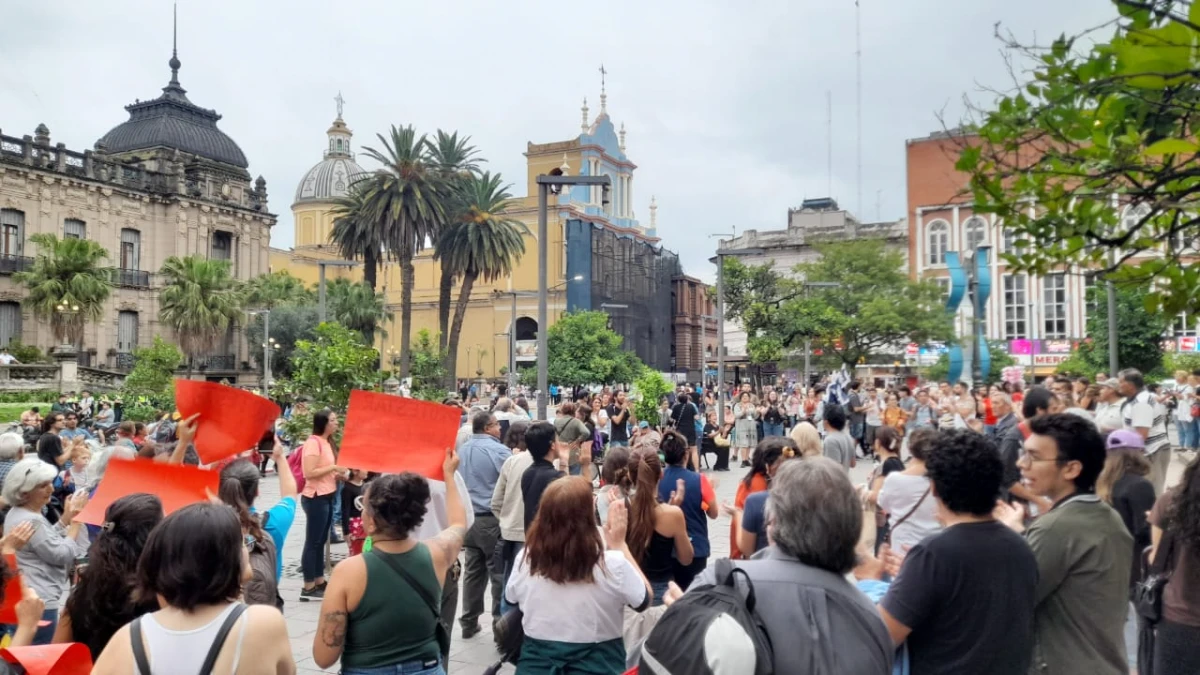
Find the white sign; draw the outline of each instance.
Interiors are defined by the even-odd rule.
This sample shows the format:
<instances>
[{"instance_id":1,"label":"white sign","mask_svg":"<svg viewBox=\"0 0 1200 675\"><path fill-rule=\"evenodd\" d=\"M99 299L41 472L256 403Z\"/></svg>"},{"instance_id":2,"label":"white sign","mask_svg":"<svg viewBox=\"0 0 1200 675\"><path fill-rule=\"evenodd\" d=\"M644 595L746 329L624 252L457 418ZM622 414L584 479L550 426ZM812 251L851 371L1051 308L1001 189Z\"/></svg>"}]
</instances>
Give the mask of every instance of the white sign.
<instances>
[{"instance_id":1,"label":"white sign","mask_svg":"<svg viewBox=\"0 0 1200 675\"><path fill-rule=\"evenodd\" d=\"M1068 354L1038 354L1033 356L1033 366L1055 366L1067 360L1071 356Z\"/></svg>"}]
</instances>

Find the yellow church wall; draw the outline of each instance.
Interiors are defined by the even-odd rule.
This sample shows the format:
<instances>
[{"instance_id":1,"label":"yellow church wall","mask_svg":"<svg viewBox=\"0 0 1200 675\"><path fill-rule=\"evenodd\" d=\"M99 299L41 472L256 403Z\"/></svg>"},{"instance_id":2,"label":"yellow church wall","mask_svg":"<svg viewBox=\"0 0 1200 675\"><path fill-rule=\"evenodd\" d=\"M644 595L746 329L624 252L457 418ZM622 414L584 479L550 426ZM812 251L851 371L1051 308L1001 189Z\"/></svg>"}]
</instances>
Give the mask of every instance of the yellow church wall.
<instances>
[{"instance_id":1,"label":"yellow church wall","mask_svg":"<svg viewBox=\"0 0 1200 675\"><path fill-rule=\"evenodd\" d=\"M534 206L536 209L536 196L538 192L536 181L537 176L550 174L553 169L560 168L564 160L564 154L569 168L567 173L571 175L579 175L582 163L581 152L576 141L539 145L530 145L526 153L527 161L527 194L532 196Z\"/></svg>"}]
</instances>

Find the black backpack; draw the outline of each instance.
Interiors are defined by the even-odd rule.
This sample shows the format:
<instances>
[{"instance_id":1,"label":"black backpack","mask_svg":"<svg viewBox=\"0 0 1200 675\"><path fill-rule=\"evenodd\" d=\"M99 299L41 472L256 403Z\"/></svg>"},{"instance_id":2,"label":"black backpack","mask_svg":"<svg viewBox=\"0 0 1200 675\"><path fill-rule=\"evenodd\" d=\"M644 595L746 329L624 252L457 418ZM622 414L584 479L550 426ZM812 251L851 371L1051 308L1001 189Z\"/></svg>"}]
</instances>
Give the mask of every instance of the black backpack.
<instances>
[{"instance_id":1,"label":"black backpack","mask_svg":"<svg viewBox=\"0 0 1200 675\"><path fill-rule=\"evenodd\" d=\"M715 671L710 663L720 662L725 673L731 666L738 672L756 675L773 675L774 659L772 646L763 621L755 612L756 599L753 584L745 571L735 567L732 561L726 558L715 562L715 584L694 586L665 612L645 640L640 650L639 671L642 675L709 675ZM743 578L746 588L745 596L736 586L735 579L739 574ZM721 653L706 653L719 648Z\"/></svg>"}]
</instances>

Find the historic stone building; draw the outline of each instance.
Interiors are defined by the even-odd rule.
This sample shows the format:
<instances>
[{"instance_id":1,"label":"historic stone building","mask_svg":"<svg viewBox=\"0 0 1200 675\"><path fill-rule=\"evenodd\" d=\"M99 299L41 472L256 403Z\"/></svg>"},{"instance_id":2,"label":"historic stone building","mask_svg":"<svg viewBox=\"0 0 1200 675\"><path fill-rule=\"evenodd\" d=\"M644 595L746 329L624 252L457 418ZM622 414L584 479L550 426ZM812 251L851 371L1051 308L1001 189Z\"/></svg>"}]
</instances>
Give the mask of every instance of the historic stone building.
<instances>
[{"instance_id":1,"label":"historic stone building","mask_svg":"<svg viewBox=\"0 0 1200 675\"><path fill-rule=\"evenodd\" d=\"M246 157L236 143L216 126L221 115L191 103L177 77L181 63L174 54L169 62L172 78L159 97L126 106L130 117L99 139L92 150L72 151L63 143L52 143L49 129L40 124L33 136L0 135L0 346L17 340L46 349L56 345L48 323L36 319L19 305L27 291L13 280L12 273L28 268L37 252L29 237L38 233L92 239L109 251L108 264L114 267L115 286L100 321L88 323L79 351L80 364L121 370L131 366L133 349L150 343L157 334L174 339L158 322L159 269L168 257L194 255L230 260L235 277L244 281L267 271L270 230L276 219L268 210L266 184L261 176L252 182ZM255 378L239 326L232 326L225 341L198 364L209 379Z\"/></svg>"},{"instance_id":2,"label":"historic stone building","mask_svg":"<svg viewBox=\"0 0 1200 675\"><path fill-rule=\"evenodd\" d=\"M703 373L708 362L715 362L718 336L715 300L710 293L710 287L698 279L690 276L680 275L672 278L672 292L674 309L671 358L673 371L686 374L689 381L699 382L704 380Z\"/></svg>"}]
</instances>

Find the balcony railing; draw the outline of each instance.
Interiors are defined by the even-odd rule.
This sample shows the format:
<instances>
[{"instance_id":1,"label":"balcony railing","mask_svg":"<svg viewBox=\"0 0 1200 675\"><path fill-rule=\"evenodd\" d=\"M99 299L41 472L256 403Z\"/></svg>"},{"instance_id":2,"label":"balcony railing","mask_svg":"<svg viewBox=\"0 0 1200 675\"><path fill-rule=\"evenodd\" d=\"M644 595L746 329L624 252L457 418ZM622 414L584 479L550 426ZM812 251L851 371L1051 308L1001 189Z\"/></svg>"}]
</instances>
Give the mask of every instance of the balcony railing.
<instances>
[{"instance_id":1,"label":"balcony railing","mask_svg":"<svg viewBox=\"0 0 1200 675\"><path fill-rule=\"evenodd\" d=\"M225 355L213 355L205 357L198 360L197 365L208 370L231 371L235 369L236 361L236 355L230 354Z\"/></svg>"},{"instance_id":2,"label":"balcony railing","mask_svg":"<svg viewBox=\"0 0 1200 675\"><path fill-rule=\"evenodd\" d=\"M10 275L17 272L25 271L32 265L33 261L32 257L3 254L5 255L0 255L0 275Z\"/></svg>"},{"instance_id":3,"label":"balcony railing","mask_svg":"<svg viewBox=\"0 0 1200 675\"><path fill-rule=\"evenodd\" d=\"M150 273L146 271L131 269L118 268L113 270L113 283L118 286L122 287L137 288L150 288Z\"/></svg>"},{"instance_id":4,"label":"balcony railing","mask_svg":"<svg viewBox=\"0 0 1200 675\"><path fill-rule=\"evenodd\" d=\"M115 355L114 364L115 369L120 372L129 372L134 367L135 361L134 354L126 352L127 353L118 353Z\"/></svg>"}]
</instances>

